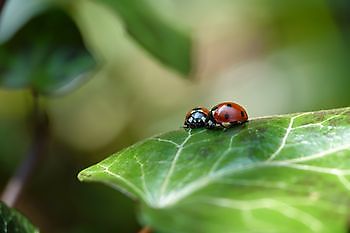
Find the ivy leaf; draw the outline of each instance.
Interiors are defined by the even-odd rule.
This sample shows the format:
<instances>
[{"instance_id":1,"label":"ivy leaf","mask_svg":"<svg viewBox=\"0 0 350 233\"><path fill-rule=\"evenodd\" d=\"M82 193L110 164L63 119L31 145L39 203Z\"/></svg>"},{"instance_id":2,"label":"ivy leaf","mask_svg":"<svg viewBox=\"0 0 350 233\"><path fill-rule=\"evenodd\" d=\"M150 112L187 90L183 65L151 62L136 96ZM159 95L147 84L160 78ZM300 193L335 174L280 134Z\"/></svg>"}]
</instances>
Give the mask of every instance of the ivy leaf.
<instances>
[{"instance_id":1,"label":"ivy leaf","mask_svg":"<svg viewBox=\"0 0 350 233\"><path fill-rule=\"evenodd\" d=\"M38 233L39 231L21 214L17 211L6 206L2 203L0 201L0 233Z\"/></svg>"},{"instance_id":2,"label":"ivy leaf","mask_svg":"<svg viewBox=\"0 0 350 233\"><path fill-rule=\"evenodd\" d=\"M251 120L243 125L227 130L212 130L200 129L187 131L183 129L162 134L142 141L112 156L97 164L82 171L79 175L79 180L101 182L120 190L140 202L140 215L143 222L162 232L199 232L203 233L222 232L326 232L347 232L350 198L350 108L275 116Z\"/></svg>"},{"instance_id":3,"label":"ivy leaf","mask_svg":"<svg viewBox=\"0 0 350 233\"><path fill-rule=\"evenodd\" d=\"M165 21L145 0L103 0L102 2L107 3L112 9L116 11L122 20L128 33L142 46L149 52L163 63L185 75L188 75L191 69L191 40L187 34L177 29Z\"/></svg>"},{"instance_id":4,"label":"ivy leaf","mask_svg":"<svg viewBox=\"0 0 350 233\"><path fill-rule=\"evenodd\" d=\"M72 89L86 77L86 72L91 70L95 66L95 62L93 58L84 46L83 41L79 32L73 21L63 11L56 9L52 9L38 16L33 19L16 33L10 40L0 46L0 85L9 88L30 88L41 94L50 94L64 91L68 89Z\"/></svg>"}]
</instances>

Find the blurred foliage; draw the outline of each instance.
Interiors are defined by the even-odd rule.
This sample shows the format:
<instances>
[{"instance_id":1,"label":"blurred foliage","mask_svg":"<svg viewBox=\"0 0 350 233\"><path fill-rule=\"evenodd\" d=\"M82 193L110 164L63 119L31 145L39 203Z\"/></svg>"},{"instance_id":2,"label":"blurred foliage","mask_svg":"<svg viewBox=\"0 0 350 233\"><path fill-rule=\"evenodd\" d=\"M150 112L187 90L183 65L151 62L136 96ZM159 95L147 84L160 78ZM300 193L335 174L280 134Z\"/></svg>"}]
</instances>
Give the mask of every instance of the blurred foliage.
<instances>
[{"instance_id":1,"label":"blurred foliage","mask_svg":"<svg viewBox=\"0 0 350 233\"><path fill-rule=\"evenodd\" d=\"M120 17L124 21L127 32L145 48L158 58L164 63L186 75L190 72L191 68L190 54L191 50L191 42L188 36L171 27L166 24L148 4L146 0L121 0L117 1L113 0L103 0L119 13Z\"/></svg>"},{"instance_id":2,"label":"blurred foliage","mask_svg":"<svg viewBox=\"0 0 350 233\"><path fill-rule=\"evenodd\" d=\"M39 231L23 216L17 211L8 207L4 204L0 202L0 232L3 233L38 233Z\"/></svg>"},{"instance_id":3,"label":"blurred foliage","mask_svg":"<svg viewBox=\"0 0 350 233\"><path fill-rule=\"evenodd\" d=\"M52 148L47 160L43 161L18 206L37 225L45 232L112 232L135 232L137 228L132 202L114 191L97 185L80 184L75 178L79 170L144 137L181 127L185 111L196 105L210 106L224 100L234 100L246 107L250 117L300 111L350 106L349 84L350 41L350 4L344 0L328 1L324 0L290 1L242 1L238 0L206 1L199 0L183 1L165 0L161 1L147 0L143 2L154 16L143 16L150 20L164 19L164 25L189 28L194 42L191 56L195 65L194 82L182 79L175 73L158 63L134 42L146 47L146 42L160 38L162 41L146 49L158 59L156 52L169 51L167 47L174 43L171 38L166 44L161 35L142 41L136 37L138 32L126 34L124 27L130 27L123 14L136 19L131 14L103 1L78 0L74 1L12 1L24 6L46 3L33 13L23 11L12 11L11 16L21 20L11 27L14 34L21 25L24 31L32 22L26 23L31 17L44 17L38 14L56 4L70 16L77 25L86 46L97 61L103 61L104 66L92 73L83 85L74 86L75 90L63 96L43 100L47 106L53 135ZM28 91L12 91L1 89L0 97L0 187L4 187L6 181L11 175L30 143L28 119L32 101ZM174 68L184 70L190 58L175 58L175 53L168 63L162 60L163 65L172 62ZM49 37L39 25L34 36L40 39ZM153 27L131 23L142 28L148 37ZM0 72L11 57L0 60ZM29 38L19 37L17 43L27 44ZM65 25L59 24L54 32L65 31ZM0 18L0 32L5 21ZM79 40L79 35L75 33L74 40ZM159 25L155 21L150 25Z\"/></svg>"},{"instance_id":4,"label":"blurred foliage","mask_svg":"<svg viewBox=\"0 0 350 233\"><path fill-rule=\"evenodd\" d=\"M71 233L84 232L88 233L101 232L106 233L115 231L122 232L136 232L139 227L133 213L135 210L133 203L121 194L116 195L115 191L102 186L97 185L87 186L79 183L76 178L77 174L86 164L82 164L81 159L77 159L72 153L72 151L59 146L55 146L51 148L52 153L34 177L29 189L24 195L23 202L19 202L20 206L24 205L26 210L40 209L40 214L34 215L33 220L42 223L40 224L42 232L73 232ZM50 187L48 188L43 187L44 183ZM28 216L33 215L29 212L25 212Z\"/></svg>"},{"instance_id":5,"label":"blurred foliage","mask_svg":"<svg viewBox=\"0 0 350 233\"><path fill-rule=\"evenodd\" d=\"M59 1L51 0L38 0L26 1L24 2L20 0L13 0L9 1L3 1L0 5L1 14L0 17L0 43L2 44L8 40L24 25L31 19L39 14L55 5Z\"/></svg>"},{"instance_id":6,"label":"blurred foliage","mask_svg":"<svg viewBox=\"0 0 350 233\"><path fill-rule=\"evenodd\" d=\"M28 87L39 93L50 94L69 85L70 89L80 82L78 81L88 75L81 74L87 70L92 69L95 64L94 60L85 48L79 32L73 22L63 12L57 11L49 11L44 14L37 17L31 21L0 49L0 59L2 62L0 73L0 84L5 87L16 88ZM74 79L75 84L71 85Z\"/></svg>"}]
</instances>

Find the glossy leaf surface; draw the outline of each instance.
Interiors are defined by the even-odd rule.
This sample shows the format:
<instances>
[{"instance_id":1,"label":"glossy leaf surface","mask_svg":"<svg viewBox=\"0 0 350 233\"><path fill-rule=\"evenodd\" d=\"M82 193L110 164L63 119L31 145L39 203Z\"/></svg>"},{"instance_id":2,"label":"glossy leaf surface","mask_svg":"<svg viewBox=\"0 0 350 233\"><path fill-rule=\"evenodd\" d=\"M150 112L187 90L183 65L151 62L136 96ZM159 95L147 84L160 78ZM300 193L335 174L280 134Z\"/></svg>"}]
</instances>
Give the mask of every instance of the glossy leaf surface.
<instances>
[{"instance_id":1,"label":"glossy leaf surface","mask_svg":"<svg viewBox=\"0 0 350 233\"><path fill-rule=\"evenodd\" d=\"M350 108L276 116L250 120L246 124L227 130L212 130L200 129L187 131L182 129L162 134L142 141L126 149L79 173L79 180L101 182L124 192L141 203L140 215L143 222L162 232L280 232L347 232L350 200Z\"/></svg>"},{"instance_id":2,"label":"glossy leaf surface","mask_svg":"<svg viewBox=\"0 0 350 233\"><path fill-rule=\"evenodd\" d=\"M0 202L0 233L38 233L39 231L21 214L17 211L13 209L9 208Z\"/></svg>"}]
</instances>

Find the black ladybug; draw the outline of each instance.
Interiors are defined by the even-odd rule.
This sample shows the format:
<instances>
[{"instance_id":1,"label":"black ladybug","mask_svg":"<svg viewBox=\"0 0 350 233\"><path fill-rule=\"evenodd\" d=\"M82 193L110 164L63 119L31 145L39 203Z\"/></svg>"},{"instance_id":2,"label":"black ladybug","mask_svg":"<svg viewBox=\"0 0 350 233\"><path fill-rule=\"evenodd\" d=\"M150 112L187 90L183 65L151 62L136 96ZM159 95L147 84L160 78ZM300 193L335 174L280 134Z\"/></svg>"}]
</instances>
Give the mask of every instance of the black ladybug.
<instances>
[{"instance_id":1,"label":"black ladybug","mask_svg":"<svg viewBox=\"0 0 350 233\"><path fill-rule=\"evenodd\" d=\"M186 116L183 128L201 128L206 126L207 119L210 111L206 108L202 107L198 107L194 108L186 114Z\"/></svg>"}]
</instances>

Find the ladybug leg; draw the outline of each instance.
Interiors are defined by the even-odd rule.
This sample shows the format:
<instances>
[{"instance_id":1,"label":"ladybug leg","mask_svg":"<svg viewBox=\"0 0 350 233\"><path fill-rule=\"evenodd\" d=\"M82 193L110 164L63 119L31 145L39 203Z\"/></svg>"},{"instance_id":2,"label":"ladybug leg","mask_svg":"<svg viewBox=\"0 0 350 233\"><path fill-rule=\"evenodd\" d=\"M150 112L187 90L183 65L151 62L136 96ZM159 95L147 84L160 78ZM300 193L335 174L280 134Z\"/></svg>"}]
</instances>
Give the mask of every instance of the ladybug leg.
<instances>
[{"instance_id":1,"label":"ladybug leg","mask_svg":"<svg viewBox=\"0 0 350 233\"><path fill-rule=\"evenodd\" d=\"M235 121L231 122L231 124L232 126L241 124L243 122L239 121Z\"/></svg>"},{"instance_id":2,"label":"ladybug leg","mask_svg":"<svg viewBox=\"0 0 350 233\"><path fill-rule=\"evenodd\" d=\"M209 117L206 121L205 127L209 129L211 129L215 128L216 125L215 124L213 121L213 119L212 121Z\"/></svg>"},{"instance_id":3,"label":"ladybug leg","mask_svg":"<svg viewBox=\"0 0 350 233\"><path fill-rule=\"evenodd\" d=\"M230 128L232 126L232 122L224 122L220 124L222 125L221 126L224 128Z\"/></svg>"}]
</instances>

